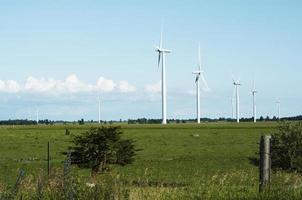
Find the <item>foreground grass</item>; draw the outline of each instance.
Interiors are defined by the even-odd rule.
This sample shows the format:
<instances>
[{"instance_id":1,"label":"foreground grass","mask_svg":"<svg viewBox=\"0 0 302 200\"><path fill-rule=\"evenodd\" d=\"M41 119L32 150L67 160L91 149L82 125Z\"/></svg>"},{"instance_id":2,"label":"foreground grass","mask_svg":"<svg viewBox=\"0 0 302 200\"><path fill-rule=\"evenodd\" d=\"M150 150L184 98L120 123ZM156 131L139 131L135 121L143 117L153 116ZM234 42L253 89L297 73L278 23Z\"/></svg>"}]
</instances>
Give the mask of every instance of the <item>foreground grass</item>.
<instances>
[{"instance_id":1,"label":"foreground grass","mask_svg":"<svg viewBox=\"0 0 302 200\"><path fill-rule=\"evenodd\" d=\"M206 176L189 186L178 184L156 183L146 180L139 180L135 179L126 181L122 179L119 175L114 173L104 174L94 179L90 179L74 174L68 177L60 172L48 178L40 176L35 181L33 176L28 176L21 181L16 191L16 186L6 189L4 189L3 199L94 199L148 199L152 200L157 199L244 199L265 199L278 200L284 199L299 200L302 196L301 183L302 177L297 174L282 174L278 173L274 176L279 180L273 183L268 190L263 193L259 194L257 181L253 180L253 175L242 171L230 173L218 173L210 177Z\"/></svg>"},{"instance_id":2,"label":"foreground grass","mask_svg":"<svg viewBox=\"0 0 302 200\"><path fill-rule=\"evenodd\" d=\"M268 134L276 131L277 123L243 123L239 124L227 123L209 123L200 125L192 124L178 124L165 126L157 125L123 125L124 137L135 139L138 148L142 149L138 154L134 163L125 167L113 167L110 174L100 175L100 180L90 180L88 170L72 169L76 174L77 183L79 199L83 199L91 191L96 189L85 186L86 182L94 182L100 190L100 195L105 195L111 190L115 190L109 194L118 195L118 199L128 198L133 199L301 199L300 185L302 178L296 174L277 173L273 175L273 181L270 192L260 195L258 193L258 168L251 161L258 149L258 142L261 134ZM13 127L5 126L0 128L0 180L2 191L9 191L9 186L14 185L19 168L25 169L26 175L21 185L22 191L30 196L36 193L37 189L38 177L43 177L46 169L46 142L51 141L52 163L53 171L62 171L62 161L66 158L60 153L66 151L72 136L65 134L65 128L69 129L72 135L79 134L92 126L61 126L21 126ZM53 175L52 179L45 181L45 189L54 181L63 177ZM52 193L45 190L45 199L52 199ZM56 194L60 194L61 189L57 190ZM109 181L104 185L104 179ZM56 191L53 187L50 191Z\"/></svg>"}]
</instances>

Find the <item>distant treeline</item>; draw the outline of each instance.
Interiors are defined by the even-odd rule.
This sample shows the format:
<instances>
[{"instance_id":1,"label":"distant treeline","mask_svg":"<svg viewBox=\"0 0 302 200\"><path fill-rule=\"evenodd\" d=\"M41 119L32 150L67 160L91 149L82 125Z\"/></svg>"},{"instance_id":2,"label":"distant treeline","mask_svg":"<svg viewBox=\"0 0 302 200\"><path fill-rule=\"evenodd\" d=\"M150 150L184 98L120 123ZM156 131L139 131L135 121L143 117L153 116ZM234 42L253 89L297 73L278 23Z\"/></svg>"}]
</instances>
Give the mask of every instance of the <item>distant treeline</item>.
<instances>
[{"instance_id":1,"label":"distant treeline","mask_svg":"<svg viewBox=\"0 0 302 200\"><path fill-rule=\"evenodd\" d=\"M81 125L88 124L98 123L97 121L80 119L81 120L75 121L69 121L59 120L55 121L46 119L42 120L39 120L38 124L35 120L21 119L10 119L8 120L2 120L0 121L0 125L38 125L36 124L44 125L65 124L77 124ZM120 120L116 121L113 120L109 121L101 121L101 124L125 123L130 124L159 124L163 121L160 119L155 119L139 118L137 119ZM214 119L208 118L201 118L201 122L234 122L237 120L230 118L218 118ZM196 121L196 119L168 119L167 122L172 124L187 123L191 123ZM264 122L275 121L279 121L279 119L275 116L271 118L269 116L265 117L261 116L261 117L257 119L257 121ZM300 116L289 117L285 117L280 119L282 121L286 120L287 121L298 121L302 120L302 115L298 115ZM243 122L252 122L254 118L241 118L240 121Z\"/></svg>"},{"instance_id":2,"label":"distant treeline","mask_svg":"<svg viewBox=\"0 0 302 200\"><path fill-rule=\"evenodd\" d=\"M159 124L163 121L160 119L154 119L140 118L138 119L128 119L128 124ZM222 121L229 122L235 122L236 120L237 119L227 118L218 118L214 119L208 118L200 118L201 122L224 122ZM177 123L175 124L182 123L191 123L196 121L196 119L168 119L167 122L170 123ZM270 121L279 121L279 119L275 116L271 118L269 116L265 117L262 116L256 120L261 122ZM285 117L280 119L282 122L283 120L290 121L297 121L302 120L302 115L298 115L300 116L290 117ZM253 120L252 116L251 118L241 118L240 121L243 122L252 122Z\"/></svg>"},{"instance_id":3,"label":"distant treeline","mask_svg":"<svg viewBox=\"0 0 302 200\"><path fill-rule=\"evenodd\" d=\"M2 120L0 121L0 125L37 125L37 122L33 120L22 119L18 119L14 120L11 119L7 120ZM44 120L39 120L39 124L51 125L56 123L55 121L51 121L51 120L46 119Z\"/></svg>"},{"instance_id":4,"label":"distant treeline","mask_svg":"<svg viewBox=\"0 0 302 200\"><path fill-rule=\"evenodd\" d=\"M20 119L10 119L8 120L0 120L0 125L37 125L37 124L42 125L46 125L65 124L73 124L73 125L77 124L81 125L88 124L98 123L97 121L89 120L85 121L84 119L81 119L77 121L73 121L55 120L50 120L48 119L40 120L39 119L38 124L36 120ZM101 121L102 124L106 124L121 123L127 123L127 121L121 121L123 120L116 121L112 121L112 120L110 121Z\"/></svg>"}]
</instances>

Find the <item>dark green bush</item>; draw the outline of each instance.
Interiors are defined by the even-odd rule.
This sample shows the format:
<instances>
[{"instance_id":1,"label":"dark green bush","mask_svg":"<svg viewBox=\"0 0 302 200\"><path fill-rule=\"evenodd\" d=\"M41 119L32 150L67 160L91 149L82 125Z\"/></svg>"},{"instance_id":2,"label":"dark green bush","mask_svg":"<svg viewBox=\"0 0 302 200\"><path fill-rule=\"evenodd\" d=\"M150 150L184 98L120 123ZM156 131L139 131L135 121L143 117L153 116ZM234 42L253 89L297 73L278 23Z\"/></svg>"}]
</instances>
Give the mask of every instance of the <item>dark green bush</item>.
<instances>
[{"instance_id":1,"label":"dark green bush","mask_svg":"<svg viewBox=\"0 0 302 200\"><path fill-rule=\"evenodd\" d=\"M302 172L302 122L291 123L287 122L283 122L279 127L279 131L272 135L271 147L272 159L272 168L285 170Z\"/></svg>"},{"instance_id":2,"label":"dark green bush","mask_svg":"<svg viewBox=\"0 0 302 200\"><path fill-rule=\"evenodd\" d=\"M108 169L108 164L113 164L124 165L129 164L133 162L136 150L134 145L134 141L129 139L122 139L121 137L122 131L120 127L103 127L99 128L93 128L86 132L78 136L75 136L74 141L73 139L74 146L70 147L71 153L71 164L75 164L80 167L92 169L92 176L107 169Z\"/></svg>"}]
</instances>

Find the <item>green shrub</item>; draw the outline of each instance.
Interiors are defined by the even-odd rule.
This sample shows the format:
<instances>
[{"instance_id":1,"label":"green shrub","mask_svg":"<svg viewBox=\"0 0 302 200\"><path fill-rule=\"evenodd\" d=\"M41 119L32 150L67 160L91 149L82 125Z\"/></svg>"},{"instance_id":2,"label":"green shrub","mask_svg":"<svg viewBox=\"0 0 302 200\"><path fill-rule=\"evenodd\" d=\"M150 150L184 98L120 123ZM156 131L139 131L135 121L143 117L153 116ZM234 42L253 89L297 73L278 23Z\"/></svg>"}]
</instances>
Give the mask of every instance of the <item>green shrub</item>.
<instances>
[{"instance_id":1,"label":"green shrub","mask_svg":"<svg viewBox=\"0 0 302 200\"><path fill-rule=\"evenodd\" d=\"M99 128L93 128L86 132L78 136L75 136L74 141L73 139L74 146L70 147L71 153L71 164L75 164L80 167L87 168L91 168L92 176L99 172L108 169L107 166L109 164L116 164L124 166L124 165L132 163L134 160L135 152L137 151L134 146L134 141L127 139L122 139L121 136L122 132L120 127L103 127Z\"/></svg>"},{"instance_id":2,"label":"green shrub","mask_svg":"<svg viewBox=\"0 0 302 200\"><path fill-rule=\"evenodd\" d=\"M279 131L272 135L271 147L272 159L272 168L294 171L302 172L302 122L292 123L287 122L283 122L279 127Z\"/></svg>"}]
</instances>

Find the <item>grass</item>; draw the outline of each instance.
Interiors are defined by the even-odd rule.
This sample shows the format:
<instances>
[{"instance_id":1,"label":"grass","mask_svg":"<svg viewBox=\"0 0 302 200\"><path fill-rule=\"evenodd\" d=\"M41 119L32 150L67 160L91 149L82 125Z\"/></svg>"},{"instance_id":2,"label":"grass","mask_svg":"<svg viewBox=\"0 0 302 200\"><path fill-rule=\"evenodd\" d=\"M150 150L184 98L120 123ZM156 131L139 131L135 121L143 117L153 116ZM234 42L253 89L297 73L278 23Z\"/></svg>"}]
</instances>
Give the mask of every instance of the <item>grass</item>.
<instances>
[{"instance_id":1,"label":"grass","mask_svg":"<svg viewBox=\"0 0 302 200\"><path fill-rule=\"evenodd\" d=\"M207 123L202 125L190 124L177 124L164 126L158 125L122 125L124 132L124 137L131 138L136 141L137 148L142 149L138 154L134 163L124 167L113 167L110 175L121 188L128 188L131 199L239 199L275 199L279 197L291 195L293 199L301 197L300 189L295 190L291 188L299 188L302 179L299 174L275 173L273 177L272 190L273 192L266 196L258 196L258 167L251 163L250 158L257 156L258 144L261 134L268 134L277 130L277 123L243 123L239 124L231 123ZM25 169L27 176L37 177L41 171L46 171L46 164L47 142L51 141L52 163L53 169L60 168L65 157L61 154L70 145L71 135L65 135L65 128L69 129L72 135L78 134L96 125L73 126L71 125L61 126L6 126L0 127L0 183L13 184L20 168ZM90 181L89 176L89 170L80 170L76 168L72 170L77 172L84 182Z\"/></svg>"}]
</instances>

